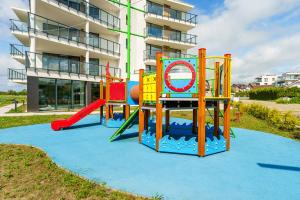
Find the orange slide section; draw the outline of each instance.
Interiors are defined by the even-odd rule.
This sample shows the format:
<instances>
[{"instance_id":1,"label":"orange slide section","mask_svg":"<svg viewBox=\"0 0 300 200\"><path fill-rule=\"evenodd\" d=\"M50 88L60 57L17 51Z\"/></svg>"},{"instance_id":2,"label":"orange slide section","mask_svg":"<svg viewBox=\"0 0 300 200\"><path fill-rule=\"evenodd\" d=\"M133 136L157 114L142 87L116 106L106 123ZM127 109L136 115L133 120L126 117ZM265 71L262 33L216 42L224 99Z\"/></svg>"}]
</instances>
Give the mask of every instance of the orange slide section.
<instances>
[{"instance_id":1,"label":"orange slide section","mask_svg":"<svg viewBox=\"0 0 300 200\"><path fill-rule=\"evenodd\" d=\"M78 112L76 114L65 120L58 120L54 121L51 123L51 127L54 131L58 131L64 128L67 128L73 125L88 115L92 112L100 107L105 105L105 100L101 99L100 99L96 101L95 101L89 105Z\"/></svg>"}]
</instances>

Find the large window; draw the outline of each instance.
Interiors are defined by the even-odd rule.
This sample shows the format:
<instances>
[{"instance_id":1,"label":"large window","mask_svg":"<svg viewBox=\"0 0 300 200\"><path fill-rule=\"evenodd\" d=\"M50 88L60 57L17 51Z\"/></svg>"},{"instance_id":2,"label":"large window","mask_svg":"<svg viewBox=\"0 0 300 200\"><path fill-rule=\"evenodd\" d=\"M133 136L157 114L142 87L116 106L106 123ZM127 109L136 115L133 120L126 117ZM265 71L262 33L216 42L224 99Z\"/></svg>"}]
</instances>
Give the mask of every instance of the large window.
<instances>
[{"instance_id":1,"label":"large window","mask_svg":"<svg viewBox=\"0 0 300 200\"><path fill-rule=\"evenodd\" d=\"M148 7L147 11L150 13L162 16L163 14L163 6L159 4L148 1L147 4L147 9Z\"/></svg>"},{"instance_id":2,"label":"large window","mask_svg":"<svg viewBox=\"0 0 300 200\"><path fill-rule=\"evenodd\" d=\"M91 91L92 101L95 101L100 98L100 84L98 83L92 83L91 86Z\"/></svg>"},{"instance_id":3,"label":"large window","mask_svg":"<svg viewBox=\"0 0 300 200\"><path fill-rule=\"evenodd\" d=\"M90 58L89 63L89 74L94 76L98 76L99 74L99 59Z\"/></svg>"},{"instance_id":4,"label":"large window","mask_svg":"<svg viewBox=\"0 0 300 200\"><path fill-rule=\"evenodd\" d=\"M57 108L60 109L71 109L71 80L62 80L58 79L57 82Z\"/></svg>"},{"instance_id":5,"label":"large window","mask_svg":"<svg viewBox=\"0 0 300 200\"><path fill-rule=\"evenodd\" d=\"M74 108L81 107L85 106L85 82L79 81L72 81L72 107Z\"/></svg>"},{"instance_id":6,"label":"large window","mask_svg":"<svg viewBox=\"0 0 300 200\"><path fill-rule=\"evenodd\" d=\"M56 107L56 81L55 79L39 78L39 104L40 110L54 110Z\"/></svg>"},{"instance_id":7,"label":"large window","mask_svg":"<svg viewBox=\"0 0 300 200\"><path fill-rule=\"evenodd\" d=\"M162 38L163 34L163 27L161 26L149 23L147 25L147 33L148 35L153 37Z\"/></svg>"},{"instance_id":8,"label":"large window","mask_svg":"<svg viewBox=\"0 0 300 200\"><path fill-rule=\"evenodd\" d=\"M42 65L44 69L60 71L62 72L79 73L80 71L80 59L79 57L67 56L53 54L45 53L44 52L42 60L43 64L44 65Z\"/></svg>"}]
</instances>

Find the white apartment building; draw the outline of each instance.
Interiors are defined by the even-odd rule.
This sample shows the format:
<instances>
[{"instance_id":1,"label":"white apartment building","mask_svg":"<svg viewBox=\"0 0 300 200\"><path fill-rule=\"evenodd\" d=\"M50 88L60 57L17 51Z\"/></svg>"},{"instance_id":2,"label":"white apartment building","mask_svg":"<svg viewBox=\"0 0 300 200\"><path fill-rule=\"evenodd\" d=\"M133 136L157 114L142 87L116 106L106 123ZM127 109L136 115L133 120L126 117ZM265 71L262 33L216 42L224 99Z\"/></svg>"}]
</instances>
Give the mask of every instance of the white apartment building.
<instances>
[{"instance_id":1,"label":"white apartment building","mask_svg":"<svg viewBox=\"0 0 300 200\"><path fill-rule=\"evenodd\" d=\"M19 40L21 44L11 44L11 56L24 65L24 69L9 69L9 80L27 85L28 96L27 101L28 111L71 109L84 106L99 98L99 80L105 81L105 67L109 61L110 73L114 76L125 78L129 77L136 81L138 77L137 70L143 68L147 70L155 70L155 55L157 51L163 51L165 56L174 57L185 57L188 49L195 47L197 43L197 37L187 33L197 25L197 16L188 12L194 7L192 5L176 0L131 0L130 7L127 0L29 0L29 10L12 8L18 19L11 19L11 32Z\"/></svg>"},{"instance_id":2,"label":"white apartment building","mask_svg":"<svg viewBox=\"0 0 300 200\"><path fill-rule=\"evenodd\" d=\"M277 81L276 82L276 86L291 87L300 87L300 72L286 72L279 76Z\"/></svg>"},{"instance_id":3,"label":"white apartment building","mask_svg":"<svg viewBox=\"0 0 300 200\"><path fill-rule=\"evenodd\" d=\"M255 80L255 84L259 86L270 86L275 84L278 78L278 75L264 75L262 76L256 77Z\"/></svg>"}]
</instances>

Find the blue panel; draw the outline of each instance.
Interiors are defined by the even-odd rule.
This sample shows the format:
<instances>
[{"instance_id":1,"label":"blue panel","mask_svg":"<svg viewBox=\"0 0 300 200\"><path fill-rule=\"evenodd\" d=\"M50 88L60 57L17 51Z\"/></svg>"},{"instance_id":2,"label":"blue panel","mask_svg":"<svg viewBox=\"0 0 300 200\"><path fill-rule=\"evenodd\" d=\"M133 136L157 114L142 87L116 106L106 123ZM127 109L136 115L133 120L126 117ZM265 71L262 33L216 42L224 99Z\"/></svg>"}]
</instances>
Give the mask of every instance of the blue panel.
<instances>
[{"instance_id":1,"label":"blue panel","mask_svg":"<svg viewBox=\"0 0 300 200\"><path fill-rule=\"evenodd\" d=\"M148 131L149 132L145 131L142 133L141 140L142 144L143 144L153 149L156 149L156 134Z\"/></svg>"},{"instance_id":2,"label":"blue panel","mask_svg":"<svg viewBox=\"0 0 300 200\"><path fill-rule=\"evenodd\" d=\"M206 139L205 150L205 154L206 156L209 155L221 152L226 151L226 141L224 137L222 136L221 135L219 140L217 137L213 137L213 139L212 139L208 137Z\"/></svg>"},{"instance_id":3,"label":"blue panel","mask_svg":"<svg viewBox=\"0 0 300 200\"><path fill-rule=\"evenodd\" d=\"M177 140L172 137L168 135L165 135L159 142L159 151L162 152L178 153L182 154L186 154L197 155L198 153L198 142L196 141L196 137L193 137L188 140L186 140L186 137L181 137L181 138Z\"/></svg>"},{"instance_id":4,"label":"blue panel","mask_svg":"<svg viewBox=\"0 0 300 200\"><path fill-rule=\"evenodd\" d=\"M138 83L140 82L134 81L129 81L127 87L128 87L127 92L127 98L128 96L127 100L128 99L127 103L130 105L137 105L140 103L137 101L135 101L131 98L130 93L130 92L132 88L133 87L140 84Z\"/></svg>"}]
</instances>

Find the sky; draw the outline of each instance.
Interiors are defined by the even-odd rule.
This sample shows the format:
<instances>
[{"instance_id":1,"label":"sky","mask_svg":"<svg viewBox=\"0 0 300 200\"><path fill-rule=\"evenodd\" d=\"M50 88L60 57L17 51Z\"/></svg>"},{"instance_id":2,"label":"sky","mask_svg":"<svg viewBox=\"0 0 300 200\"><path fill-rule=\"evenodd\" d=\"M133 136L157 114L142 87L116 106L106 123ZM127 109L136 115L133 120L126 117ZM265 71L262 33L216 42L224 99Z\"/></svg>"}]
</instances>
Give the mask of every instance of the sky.
<instances>
[{"instance_id":1,"label":"sky","mask_svg":"<svg viewBox=\"0 0 300 200\"><path fill-rule=\"evenodd\" d=\"M209 55L222 55L225 53L231 53L233 58L232 63L233 68L232 73L233 82L238 83L244 83L251 82L256 76L268 74L280 74L289 71L300 71L300 0L200 0L185 0L185 2L195 5L195 7L191 12L198 15L198 26L190 32L198 36L198 44L196 48L192 49L189 53L196 54L199 47L205 47ZM26 8L29 4L24 0L1 0L0 9L0 91L11 89L18 90L25 88L22 85L10 83L7 79L7 68L22 68L22 65L10 58L9 53L9 43L19 43L10 33L9 28L9 18L16 18L10 8L14 6L22 8Z\"/></svg>"}]
</instances>

